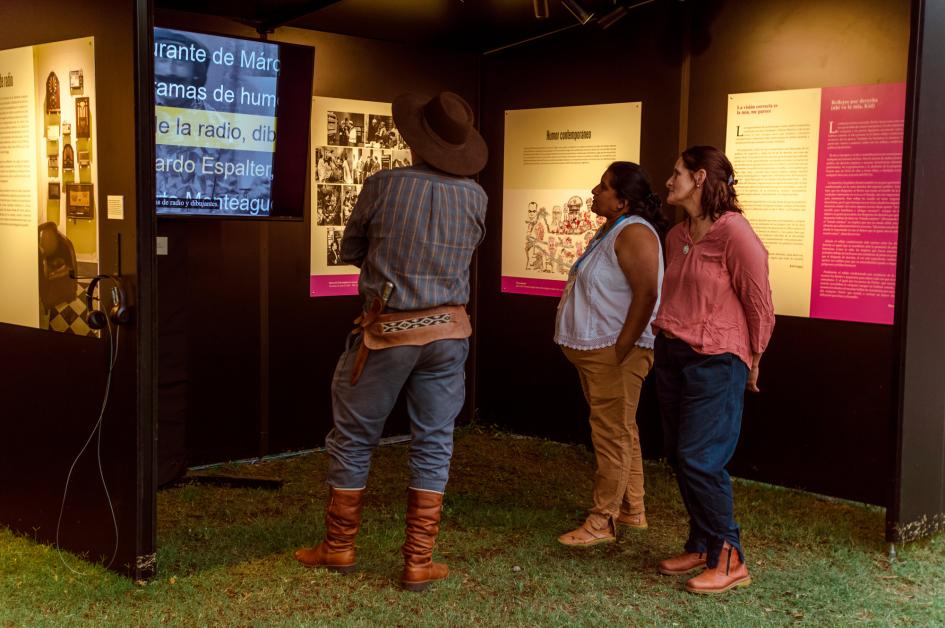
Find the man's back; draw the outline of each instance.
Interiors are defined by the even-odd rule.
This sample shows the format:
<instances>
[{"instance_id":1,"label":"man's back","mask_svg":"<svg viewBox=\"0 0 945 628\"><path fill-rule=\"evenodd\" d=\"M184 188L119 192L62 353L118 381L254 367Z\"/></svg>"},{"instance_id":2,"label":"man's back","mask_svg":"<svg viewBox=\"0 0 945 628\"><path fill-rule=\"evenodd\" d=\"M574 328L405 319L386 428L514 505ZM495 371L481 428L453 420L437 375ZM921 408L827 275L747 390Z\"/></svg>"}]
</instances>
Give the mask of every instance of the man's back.
<instances>
[{"instance_id":1,"label":"man's back","mask_svg":"<svg viewBox=\"0 0 945 628\"><path fill-rule=\"evenodd\" d=\"M482 188L471 179L449 175L423 165L381 171L366 180L346 229L342 245L343 261L362 267L358 290L366 302L380 294L385 281L393 282L395 289L388 307L399 310L417 310L449 304L466 304L469 296L469 269L473 252L484 237L487 197Z\"/></svg>"}]
</instances>

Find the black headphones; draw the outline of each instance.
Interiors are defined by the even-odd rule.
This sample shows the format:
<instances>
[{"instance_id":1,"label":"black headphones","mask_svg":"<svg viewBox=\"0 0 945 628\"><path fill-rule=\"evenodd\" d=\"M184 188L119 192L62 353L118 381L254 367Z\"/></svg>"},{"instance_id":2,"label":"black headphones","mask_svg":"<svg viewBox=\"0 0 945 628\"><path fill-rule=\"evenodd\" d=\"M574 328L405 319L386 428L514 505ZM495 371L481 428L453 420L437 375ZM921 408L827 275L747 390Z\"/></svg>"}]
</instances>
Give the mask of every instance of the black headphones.
<instances>
[{"instance_id":1,"label":"black headphones","mask_svg":"<svg viewBox=\"0 0 945 628\"><path fill-rule=\"evenodd\" d=\"M88 326L94 330L99 330L107 327L109 319L116 324L128 324L131 320L132 312L131 307L127 305L126 293L119 277L111 274L102 274L93 277L85 292L86 305L89 312L88 319ZM102 309L94 307L93 298L96 287L101 279L110 279L114 284L112 292L112 306L107 315Z\"/></svg>"}]
</instances>

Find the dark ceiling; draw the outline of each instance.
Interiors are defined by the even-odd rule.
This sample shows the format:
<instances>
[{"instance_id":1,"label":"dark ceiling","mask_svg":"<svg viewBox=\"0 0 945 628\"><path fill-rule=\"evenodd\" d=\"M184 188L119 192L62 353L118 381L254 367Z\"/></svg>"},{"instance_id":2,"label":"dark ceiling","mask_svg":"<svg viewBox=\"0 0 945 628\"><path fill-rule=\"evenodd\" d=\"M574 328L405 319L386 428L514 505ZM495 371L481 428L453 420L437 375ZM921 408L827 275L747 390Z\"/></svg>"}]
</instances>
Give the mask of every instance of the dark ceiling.
<instances>
[{"instance_id":1,"label":"dark ceiling","mask_svg":"<svg viewBox=\"0 0 945 628\"><path fill-rule=\"evenodd\" d=\"M582 27L560 0L208 0L198 4L190 0L154 0L157 8L193 12L228 17L266 30L282 25L433 47L481 53L567 28L600 28L594 21ZM621 5L630 7L658 2L678 2L682 0L577 0L579 4L598 17L605 15ZM547 18L536 18L536 9L542 11L547 7Z\"/></svg>"}]
</instances>

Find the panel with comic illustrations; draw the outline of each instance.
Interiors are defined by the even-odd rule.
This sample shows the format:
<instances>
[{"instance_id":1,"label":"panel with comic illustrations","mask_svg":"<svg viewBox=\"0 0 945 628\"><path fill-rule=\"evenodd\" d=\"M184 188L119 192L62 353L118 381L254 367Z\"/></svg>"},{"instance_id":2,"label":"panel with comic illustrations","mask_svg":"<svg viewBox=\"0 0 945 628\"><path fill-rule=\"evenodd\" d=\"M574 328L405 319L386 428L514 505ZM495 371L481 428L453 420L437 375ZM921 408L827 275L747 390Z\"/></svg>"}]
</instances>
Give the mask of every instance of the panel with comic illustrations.
<instances>
[{"instance_id":1,"label":"panel with comic illustrations","mask_svg":"<svg viewBox=\"0 0 945 628\"><path fill-rule=\"evenodd\" d=\"M312 165L310 280L310 297L357 295L358 268L344 263L341 258L341 241L345 226L355 206L364 181L379 170L411 165L410 151L393 122L390 103L315 97L312 106Z\"/></svg>"},{"instance_id":2,"label":"panel with comic illustrations","mask_svg":"<svg viewBox=\"0 0 945 628\"><path fill-rule=\"evenodd\" d=\"M584 252L602 222L591 210L591 191L609 164L618 160L639 161L639 153L642 104L636 102L596 105L506 111L504 158L502 250L502 292L556 297L561 294L571 266Z\"/></svg>"}]
</instances>

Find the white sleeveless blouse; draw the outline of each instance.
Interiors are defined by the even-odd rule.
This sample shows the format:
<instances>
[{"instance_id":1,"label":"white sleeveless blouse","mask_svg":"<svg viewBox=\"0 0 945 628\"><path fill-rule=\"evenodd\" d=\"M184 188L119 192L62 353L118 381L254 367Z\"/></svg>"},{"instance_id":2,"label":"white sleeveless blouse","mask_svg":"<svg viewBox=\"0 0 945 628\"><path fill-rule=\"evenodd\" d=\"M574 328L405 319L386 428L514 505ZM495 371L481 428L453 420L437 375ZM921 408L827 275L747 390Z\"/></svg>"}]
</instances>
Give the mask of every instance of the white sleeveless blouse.
<instances>
[{"instance_id":1,"label":"white sleeveless blouse","mask_svg":"<svg viewBox=\"0 0 945 628\"><path fill-rule=\"evenodd\" d=\"M658 234L649 222L639 216L633 215L619 221L582 259L576 271L572 272L558 306L554 340L557 344L580 350L600 349L614 345L624 324L633 296L629 283L618 263L614 245L617 237L622 230L632 224L644 224L658 241ZM635 344L645 348L654 348L654 337L651 325L659 308L664 262L661 244L659 250L658 292L656 304L645 329Z\"/></svg>"}]
</instances>

